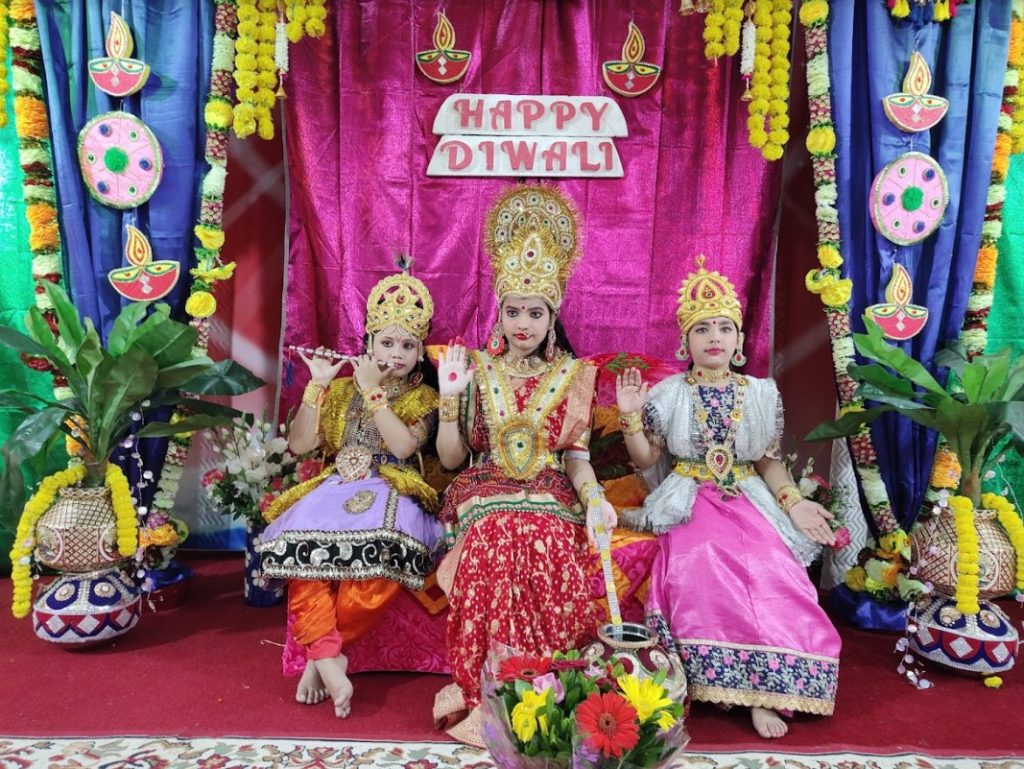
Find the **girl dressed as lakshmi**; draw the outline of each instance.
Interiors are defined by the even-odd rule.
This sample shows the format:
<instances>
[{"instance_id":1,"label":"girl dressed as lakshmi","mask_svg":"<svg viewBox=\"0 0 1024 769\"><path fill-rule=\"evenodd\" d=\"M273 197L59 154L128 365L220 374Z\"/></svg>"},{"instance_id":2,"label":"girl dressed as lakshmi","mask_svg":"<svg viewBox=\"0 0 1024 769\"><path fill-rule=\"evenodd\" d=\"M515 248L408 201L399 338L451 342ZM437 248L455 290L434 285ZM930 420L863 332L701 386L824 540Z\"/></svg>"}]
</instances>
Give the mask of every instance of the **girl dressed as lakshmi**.
<instances>
[{"instance_id":1,"label":"girl dressed as lakshmi","mask_svg":"<svg viewBox=\"0 0 1024 769\"><path fill-rule=\"evenodd\" d=\"M834 544L829 511L802 497L781 458L782 404L774 381L735 374L729 364L743 365L742 309L731 282L719 273L705 270L703 255L680 290L677 316L682 336L679 358L693 358L689 371L668 378L649 389L636 368L619 374L616 391L622 429L631 459L657 486L645 500L638 526L660 533L646 605L647 622L683 659L693 700L749 707L755 731L764 738L781 738L788 728L779 711L795 711L831 715L836 695L840 638L820 606L805 569L824 545Z\"/></svg>"},{"instance_id":2,"label":"girl dressed as lakshmi","mask_svg":"<svg viewBox=\"0 0 1024 769\"><path fill-rule=\"evenodd\" d=\"M260 544L263 568L267 576L288 578L288 607L293 616L292 635L307 651L308 661L295 696L300 703L315 704L330 696L337 716L347 717L353 691L342 646L370 629L402 585L418 590L433 567L438 546L443 544L443 528L432 514L438 509L438 495L421 477L416 461L419 450L431 434L438 401L436 390L422 383L417 369L433 312L433 302L423 282L404 273L383 278L370 293L366 310L366 354L355 360L353 377L335 378L344 362L333 363L319 356L303 357L312 376L289 432L289 447L299 455L321 446L334 460L328 470L280 495L263 515L270 522Z\"/></svg>"},{"instance_id":3,"label":"girl dressed as lakshmi","mask_svg":"<svg viewBox=\"0 0 1024 769\"><path fill-rule=\"evenodd\" d=\"M436 695L434 715L438 727L449 727L468 712L469 716L448 731L457 739L479 745L481 667L492 643L504 644L531 655L576 647L594 635L597 619L583 571L589 536L599 520L611 531L616 519L590 464L588 448L596 371L557 344L555 323L576 249L575 216L566 200L553 188L515 187L499 198L486 223L486 246L492 260L499 315L485 353L451 345L441 357L438 372L441 395L437 448L442 464L453 470L473 451L477 461L458 476L448 488L440 518L455 530L455 544L439 571L439 581L448 593L450 608L447 629L448 651L454 682Z\"/></svg>"}]
</instances>

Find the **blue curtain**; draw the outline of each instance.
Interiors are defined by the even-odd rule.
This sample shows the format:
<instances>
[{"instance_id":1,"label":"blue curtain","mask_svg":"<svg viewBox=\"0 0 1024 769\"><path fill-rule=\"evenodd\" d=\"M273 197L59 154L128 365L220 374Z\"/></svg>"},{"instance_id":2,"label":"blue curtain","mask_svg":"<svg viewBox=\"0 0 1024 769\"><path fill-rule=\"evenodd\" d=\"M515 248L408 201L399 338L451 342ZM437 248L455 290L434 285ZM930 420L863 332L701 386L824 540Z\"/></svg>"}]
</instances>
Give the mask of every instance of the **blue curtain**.
<instances>
[{"instance_id":1,"label":"blue curtain","mask_svg":"<svg viewBox=\"0 0 1024 769\"><path fill-rule=\"evenodd\" d=\"M205 169L203 109L209 86L213 28L213 8L211 0L36 0L39 23L63 235L71 295L80 313L92 319L104 340L124 301L110 286L106 273L124 265L123 250L126 222L139 227L150 239L155 260L179 260L183 276L166 300L179 317L187 294L188 272L193 240L191 230L198 216L199 186ZM123 212L97 203L89 195L82 180L77 159L77 135L88 120L101 113L121 109L141 118L160 141L165 165L162 181L149 201L137 209ZM88 77L87 60L105 56L105 40L112 10L123 15L132 31L136 47L132 56L150 65L152 71L143 90L122 100L99 91Z\"/></svg>"},{"instance_id":2,"label":"blue curtain","mask_svg":"<svg viewBox=\"0 0 1024 769\"><path fill-rule=\"evenodd\" d=\"M1007 59L1011 4L1002 0L982 0L958 6L958 17L941 24L931 22L930 5L918 10L908 21L892 20L884 0L834 0L829 31L833 111L838 140L837 185L845 276L853 279L852 314L855 330L861 330L864 308L881 301L895 262L906 267L914 279L913 303L928 306L931 315L923 331L903 345L904 351L927 364L947 341L959 338L979 246ZM940 228L921 243L898 247L876 232L869 216L869 194L873 178L882 167L910 150L931 154L943 168L949 182L950 202ZM876 421L873 432L879 463L897 518L906 528L915 520L926 489L934 455L936 436L898 416ZM949 112L932 131L906 135L886 118L882 106L885 95L900 91L912 51L916 50L926 58L933 75L932 93L949 99Z\"/></svg>"},{"instance_id":3,"label":"blue curtain","mask_svg":"<svg viewBox=\"0 0 1024 769\"><path fill-rule=\"evenodd\" d=\"M109 270L124 266L125 223L134 225L150 238L154 260L174 260L181 264L181 278L166 299L176 317L182 318L192 252L192 228L198 216L200 183L206 168L204 158L205 128L203 110L209 87L213 31L213 6L211 0L36 0L47 100L53 140L54 175L57 186L68 290L81 315L91 318L104 341L125 300L112 289L107 277ZM128 212L106 207L89 197L77 161L77 135L88 120L110 110L123 110L138 116L155 134L163 150L164 170L160 186L145 204ZM120 14L131 28L135 45L132 57L150 64L151 72L143 90L122 100L99 91L88 77L87 60L107 55L104 47L112 10ZM145 440L140 450L144 466L159 477L167 440ZM138 480L137 464L120 457L132 483ZM142 495L141 503L148 505L156 486L151 483Z\"/></svg>"}]
</instances>

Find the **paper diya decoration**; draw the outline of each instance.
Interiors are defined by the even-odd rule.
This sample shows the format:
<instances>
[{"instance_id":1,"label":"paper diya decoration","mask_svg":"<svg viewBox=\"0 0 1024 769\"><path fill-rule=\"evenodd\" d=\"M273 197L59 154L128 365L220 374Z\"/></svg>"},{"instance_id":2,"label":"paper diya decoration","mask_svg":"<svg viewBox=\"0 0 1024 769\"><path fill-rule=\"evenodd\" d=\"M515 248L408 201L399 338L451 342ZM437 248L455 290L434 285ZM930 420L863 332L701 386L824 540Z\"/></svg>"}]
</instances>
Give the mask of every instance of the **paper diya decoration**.
<instances>
[{"instance_id":1,"label":"paper diya decoration","mask_svg":"<svg viewBox=\"0 0 1024 769\"><path fill-rule=\"evenodd\" d=\"M929 236L940 224L949 201L947 180L939 164L929 155L918 152L908 152L885 166L874 178L870 195L870 215L876 230L889 240L900 245L911 245Z\"/></svg>"},{"instance_id":2,"label":"paper diya decoration","mask_svg":"<svg viewBox=\"0 0 1024 769\"><path fill-rule=\"evenodd\" d=\"M136 92L144 86L150 73L150 67L141 60L130 58L134 48L134 41L128 25L122 17L115 12L111 12L111 21L105 44L107 56L88 60L88 70L90 78L97 88L113 97L123 97Z\"/></svg>"},{"instance_id":3,"label":"paper diya decoration","mask_svg":"<svg viewBox=\"0 0 1024 769\"><path fill-rule=\"evenodd\" d=\"M465 75L472 57L472 52L454 49L455 41L454 28L444 12L440 11L433 36L434 48L416 53L415 58L417 66L421 73L432 81L443 84L455 82Z\"/></svg>"},{"instance_id":4,"label":"paper diya decoration","mask_svg":"<svg viewBox=\"0 0 1024 769\"><path fill-rule=\"evenodd\" d=\"M122 296L132 301L154 301L164 297L171 291L179 279L180 271L180 264L170 260L152 261L152 250L149 241L141 231L130 225L126 225L128 236L124 251L126 259L130 266L113 270L108 273L108 279L115 290Z\"/></svg>"},{"instance_id":5,"label":"paper diya decoration","mask_svg":"<svg viewBox=\"0 0 1024 769\"><path fill-rule=\"evenodd\" d=\"M115 111L100 114L89 121L81 131L78 138L78 158L83 177L91 196L102 204L119 209L134 208L144 203L152 196L160 182L163 170L162 150L154 134L140 119L127 112Z\"/></svg>"},{"instance_id":6,"label":"paper diya decoration","mask_svg":"<svg viewBox=\"0 0 1024 769\"><path fill-rule=\"evenodd\" d=\"M608 87L615 92L626 97L635 97L645 93L653 87L661 75L661 67L649 63L640 61L645 51L645 41L638 27L630 20L627 36L622 48L621 60L604 62L602 66L603 78Z\"/></svg>"},{"instance_id":7,"label":"paper diya decoration","mask_svg":"<svg viewBox=\"0 0 1024 769\"><path fill-rule=\"evenodd\" d=\"M882 99L885 113L891 122L902 131L910 133L926 131L936 125L945 116L949 105L947 99L928 93L932 84L932 74L924 57L915 50L911 56L909 67L903 82L903 92L888 95Z\"/></svg>"},{"instance_id":8,"label":"paper diya decoration","mask_svg":"<svg viewBox=\"0 0 1024 769\"><path fill-rule=\"evenodd\" d=\"M922 330L928 318L929 311L926 307L911 304L913 284L909 272L901 265L895 263L890 280L885 291L885 303L874 304L866 308L865 312L878 324L886 338L902 341L912 338Z\"/></svg>"}]
</instances>

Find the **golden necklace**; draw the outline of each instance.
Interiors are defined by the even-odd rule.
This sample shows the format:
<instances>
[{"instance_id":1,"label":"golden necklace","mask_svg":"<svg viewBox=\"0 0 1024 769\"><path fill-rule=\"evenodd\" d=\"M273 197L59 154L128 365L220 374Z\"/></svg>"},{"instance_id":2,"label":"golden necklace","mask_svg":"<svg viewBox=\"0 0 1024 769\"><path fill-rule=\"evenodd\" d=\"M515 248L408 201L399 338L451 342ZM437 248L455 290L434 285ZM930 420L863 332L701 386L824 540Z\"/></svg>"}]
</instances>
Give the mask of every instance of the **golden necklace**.
<instances>
[{"instance_id":1,"label":"golden necklace","mask_svg":"<svg viewBox=\"0 0 1024 769\"><path fill-rule=\"evenodd\" d=\"M694 405L694 414L700 426L706 448L705 463L715 478L719 487L726 493L732 495L737 494L736 481L732 474L732 470L735 460L734 447L739 425L743 416L742 407L746 382L745 377L737 377L733 407L728 416L729 422L726 433L721 441L717 441L712 428L709 423L709 414L696 388L699 383L689 373L686 380L693 386L692 397Z\"/></svg>"},{"instance_id":2,"label":"golden necklace","mask_svg":"<svg viewBox=\"0 0 1024 769\"><path fill-rule=\"evenodd\" d=\"M694 365L688 375L697 383L714 383L731 380L733 376L733 372L727 367L723 369L712 369L697 365Z\"/></svg>"},{"instance_id":3,"label":"golden necklace","mask_svg":"<svg viewBox=\"0 0 1024 769\"><path fill-rule=\"evenodd\" d=\"M535 354L525 358L513 358L506 354L496 360L498 367L506 377L530 378L546 373L552 365Z\"/></svg>"}]
</instances>

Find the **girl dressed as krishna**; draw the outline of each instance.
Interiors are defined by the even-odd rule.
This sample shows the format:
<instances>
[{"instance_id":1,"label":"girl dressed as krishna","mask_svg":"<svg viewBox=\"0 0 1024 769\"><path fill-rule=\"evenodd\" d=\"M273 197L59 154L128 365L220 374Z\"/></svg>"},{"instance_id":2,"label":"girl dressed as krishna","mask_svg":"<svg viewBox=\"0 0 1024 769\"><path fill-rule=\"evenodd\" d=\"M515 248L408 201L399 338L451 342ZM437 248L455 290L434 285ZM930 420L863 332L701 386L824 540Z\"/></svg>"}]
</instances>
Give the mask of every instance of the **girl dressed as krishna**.
<instances>
[{"instance_id":1,"label":"girl dressed as krishna","mask_svg":"<svg viewBox=\"0 0 1024 769\"><path fill-rule=\"evenodd\" d=\"M789 728L779 715L789 710L829 716L834 710L841 638L817 603L817 593L805 570L824 545L834 544L829 511L802 497L782 459L780 444L783 427L782 404L774 381L736 374L729 365L743 365L742 309L732 283L721 274L704 269L704 257L698 257L697 268L680 288L677 317L682 337L679 358L692 358L692 368L648 388L637 369L629 369L617 377L617 401L628 454L653 487L635 525L660 534L646 604L647 622L684 660L690 696L695 700L750 708L754 729L764 738L781 738Z\"/></svg>"},{"instance_id":2,"label":"girl dressed as krishna","mask_svg":"<svg viewBox=\"0 0 1024 769\"><path fill-rule=\"evenodd\" d=\"M479 745L481 668L492 643L504 644L531 655L573 648L593 637L598 622L583 569L589 536L599 520L611 531L616 519L590 464L588 449L596 369L574 358L555 324L577 248L576 216L566 200L553 188L521 185L501 196L487 219L485 244L492 261L499 314L486 350L473 352L454 344L441 357L438 371L440 398L437 450L442 463L451 470L460 466L472 451L476 459L448 488L439 518L454 531L454 546L439 570L439 581L449 595L447 642L454 683L441 690L435 700L434 722L459 740Z\"/></svg>"},{"instance_id":3,"label":"girl dressed as krishna","mask_svg":"<svg viewBox=\"0 0 1024 769\"><path fill-rule=\"evenodd\" d=\"M322 355L302 356L312 376L289 432L289 446L297 455L321 447L332 462L321 474L281 494L263 514L269 524L259 545L265 574L288 579L288 608L293 617L293 639L306 648L308 661L296 693L297 701L312 705L330 697L337 717L349 715L353 688L347 674L347 659L341 648L372 628L401 586L420 590L443 541L443 527L434 516L439 504L437 493L422 479L417 461L419 450L432 433L438 401L437 391L423 383L417 370L435 306L424 283L405 273L385 277L371 290L366 307L366 353L355 360L353 376L335 378L344 362L333 363Z\"/></svg>"}]
</instances>

